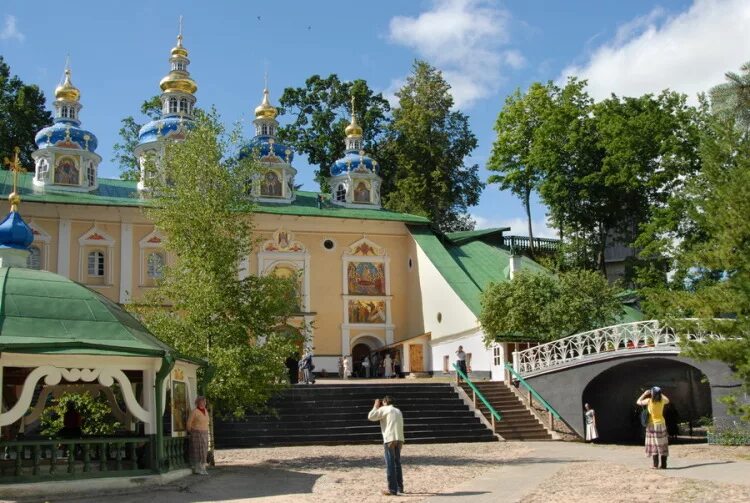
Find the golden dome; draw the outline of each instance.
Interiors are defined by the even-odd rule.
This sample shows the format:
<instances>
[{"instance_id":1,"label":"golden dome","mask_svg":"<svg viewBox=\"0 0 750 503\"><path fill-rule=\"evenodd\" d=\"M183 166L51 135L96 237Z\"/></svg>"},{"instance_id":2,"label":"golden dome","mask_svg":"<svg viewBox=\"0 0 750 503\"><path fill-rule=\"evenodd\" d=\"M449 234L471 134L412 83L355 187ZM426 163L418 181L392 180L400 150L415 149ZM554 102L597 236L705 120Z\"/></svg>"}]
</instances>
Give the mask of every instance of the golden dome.
<instances>
[{"instance_id":1,"label":"golden dome","mask_svg":"<svg viewBox=\"0 0 750 503\"><path fill-rule=\"evenodd\" d=\"M181 71L172 71L160 81L160 88L165 92L181 92L190 94L194 94L197 90L197 85L187 72Z\"/></svg>"},{"instance_id":2,"label":"golden dome","mask_svg":"<svg viewBox=\"0 0 750 503\"><path fill-rule=\"evenodd\" d=\"M260 105L255 108L255 115L257 119L265 118L268 119L273 119L277 116L278 112L276 108L270 104L269 93L267 86L263 92L263 99Z\"/></svg>"},{"instance_id":3,"label":"golden dome","mask_svg":"<svg viewBox=\"0 0 750 503\"><path fill-rule=\"evenodd\" d=\"M71 101L78 101L80 97L80 93L79 89L74 86L70 80L71 72L69 67L66 67L65 72L65 78L63 83L57 86L55 90L55 96L57 99Z\"/></svg>"},{"instance_id":4,"label":"golden dome","mask_svg":"<svg viewBox=\"0 0 750 503\"><path fill-rule=\"evenodd\" d=\"M353 95L351 98L351 121L349 125L345 129L345 134L349 137L361 137L363 133L363 129L357 124L356 117L354 112L355 106L355 99Z\"/></svg>"},{"instance_id":5,"label":"golden dome","mask_svg":"<svg viewBox=\"0 0 750 503\"><path fill-rule=\"evenodd\" d=\"M182 36L180 33L177 38L177 44L171 51L171 57L181 57L188 58L188 50L183 47L182 42Z\"/></svg>"}]
</instances>

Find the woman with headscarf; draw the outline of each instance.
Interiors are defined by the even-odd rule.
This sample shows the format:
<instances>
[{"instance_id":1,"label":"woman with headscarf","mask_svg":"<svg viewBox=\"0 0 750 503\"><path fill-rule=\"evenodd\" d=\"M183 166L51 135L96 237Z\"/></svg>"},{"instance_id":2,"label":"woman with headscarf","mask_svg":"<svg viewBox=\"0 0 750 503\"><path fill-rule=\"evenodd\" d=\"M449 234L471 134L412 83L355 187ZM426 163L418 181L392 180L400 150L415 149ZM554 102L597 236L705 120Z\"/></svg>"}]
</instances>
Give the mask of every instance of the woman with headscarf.
<instances>
[{"instance_id":1,"label":"woman with headscarf","mask_svg":"<svg viewBox=\"0 0 750 503\"><path fill-rule=\"evenodd\" d=\"M195 400L196 408L192 410L187 422L187 430L190 436L189 448L190 456L190 460L194 474L204 475L208 475L206 469L208 446L209 417L206 407L206 398L203 396L198 396Z\"/></svg>"},{"instance_id":2,"label":"woman with headscarf","mask_svg":"<svg viewBox=\"0 0 750 503\"><path fill-rule=\"evenodd\" d=\"M664 407L669 403L669 399L663 394L660 387L657 386L645 391L638 399L636 403L640 406L646 407L648 414L648 420L646 425L645 444L645 449L646 455L652 457L654 470L656 468L667 469L668 445L668 434L666 424L664 417ZM659 465L659 458L661 458L661 462Z\"/></svg>"}]
</instances>

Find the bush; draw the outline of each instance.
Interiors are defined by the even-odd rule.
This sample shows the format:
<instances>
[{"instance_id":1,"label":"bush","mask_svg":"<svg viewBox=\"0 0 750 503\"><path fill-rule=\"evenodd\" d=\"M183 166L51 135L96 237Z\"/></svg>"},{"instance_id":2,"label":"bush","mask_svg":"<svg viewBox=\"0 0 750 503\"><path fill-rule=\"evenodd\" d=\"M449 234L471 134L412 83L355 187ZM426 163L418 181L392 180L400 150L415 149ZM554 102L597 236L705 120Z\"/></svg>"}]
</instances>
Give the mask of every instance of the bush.
<instances>
[{"instance_id":1,"label":"bush","mask_svg":"<svg viewBox=\"0 0 750 503\"><path fill-rule=\"evenodd\" d=\"M105 398L101 396L94 398L88 390L80 393L65 393L55 400L53 405L46 407L42 413L40 420L42 434L50 438L58 437L65 426L64 421L66 413L71 409L75 410L81 417L81 434L85 436L104 436L113 434L123 426L112 417L110 405Z\"/></svg>"}]
</instances>

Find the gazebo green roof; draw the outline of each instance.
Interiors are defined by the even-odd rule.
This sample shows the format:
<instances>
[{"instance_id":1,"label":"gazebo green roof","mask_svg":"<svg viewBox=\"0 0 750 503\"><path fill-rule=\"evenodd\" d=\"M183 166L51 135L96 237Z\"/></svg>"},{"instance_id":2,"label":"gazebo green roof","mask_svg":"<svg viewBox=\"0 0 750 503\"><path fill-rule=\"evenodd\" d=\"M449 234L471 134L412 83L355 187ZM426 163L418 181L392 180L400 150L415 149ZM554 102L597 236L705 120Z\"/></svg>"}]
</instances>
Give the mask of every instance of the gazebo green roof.
<instances>
[{"instance_id":1,"label":"gazebo green roof","mask_svg":"<svg viewBox=\"0 0 750 503\"><path fill-rule=\"evenodd\" d=\"M152 335L142 324L120 306L98 293L80 284L54 273L22 268L0 268L0 351L22 353L67 354L87 354L121 356L163 356L168 353L177 356L172 348Z\"/></svg>"}]
</instances>

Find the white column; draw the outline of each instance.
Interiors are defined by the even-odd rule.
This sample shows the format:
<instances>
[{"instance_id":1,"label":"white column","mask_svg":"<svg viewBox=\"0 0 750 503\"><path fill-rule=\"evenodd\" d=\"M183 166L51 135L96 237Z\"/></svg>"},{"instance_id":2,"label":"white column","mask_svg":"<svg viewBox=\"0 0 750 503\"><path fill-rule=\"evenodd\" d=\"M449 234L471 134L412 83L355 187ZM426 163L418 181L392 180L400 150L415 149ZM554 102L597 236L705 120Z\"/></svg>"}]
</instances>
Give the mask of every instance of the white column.
<instances>
[{"instance_id":1,"label":"white column","mask_svg":"<svg viewBox=\"0 0 750 503\"><path fill-rule=\"evenodd\" d=\"M341 354L346 355L350 354L350 329L342 325L341 348Z\"/></svg>"},{"instance_id":2,"label":"white column","mask_svg":"<svg viewBox=\"0 0 750 503\"><path fill-rule=\"evenodd\" d=\"M156 434L156 428L161 426L159 419L160 417L156 410L155 393L155 378L156 370L154 369L143 370L143 408L150 411L151 421L144 424L145 435Z\"/></svg>"},{"instance_id":3,"label":"white column","mask_svg":"<svg viewBox=\"0 0 750 503\"><path fill-rule=\"evenodd\" d=\"M120 283L119 302L123 304L129 302L132 294L132 281L133 273L132 269L133 261L133 231L132 224L128 223L121 223L121 230L120 269ZM138 267L143 267L140 263Z\"/></svg>"},{"instance_id":4,"label":"white column","mask_svg":"<svg viewBox=\"0 0 750 503\"><path fill-rule=\"evenodd\" d=\"M57 274L65 277L70 278L70 248L71 226L71 221L68 219L61 219L59 221L59 228L58 247Z\"/></svg>"}]
</instances>

